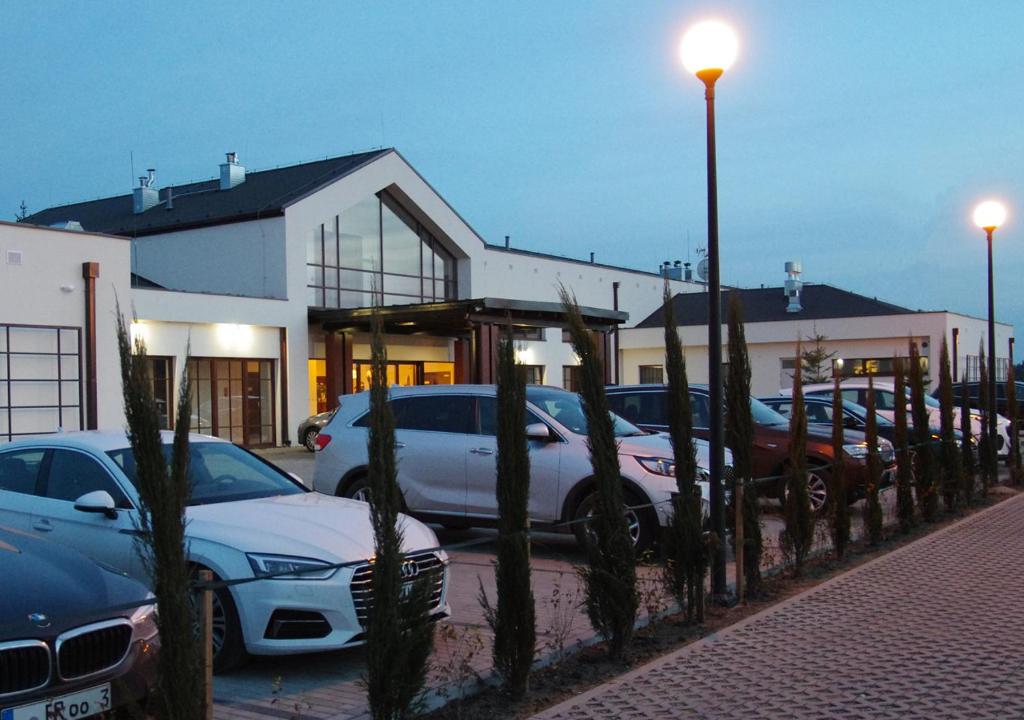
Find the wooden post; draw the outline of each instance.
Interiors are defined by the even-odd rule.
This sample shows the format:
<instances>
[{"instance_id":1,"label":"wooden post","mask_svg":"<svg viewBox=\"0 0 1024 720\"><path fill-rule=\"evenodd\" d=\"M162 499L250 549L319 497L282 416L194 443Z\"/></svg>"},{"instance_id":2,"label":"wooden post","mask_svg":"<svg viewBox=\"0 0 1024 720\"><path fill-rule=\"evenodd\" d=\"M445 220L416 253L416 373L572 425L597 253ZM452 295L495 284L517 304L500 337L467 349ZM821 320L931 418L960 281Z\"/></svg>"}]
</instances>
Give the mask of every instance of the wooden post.
<instances>
[{"instance_id":1,"label":"wooden post","mask_svg":"<svg viewBox=\"0 0 1024 720\"><path fill-rule=\"evenodd\" d=\"M743 504L744 482L742 478L736 478L734 482L734 490L733 495L735 522L734 520L735 556L735 583L737 603L742 603L744 599L744 520L743 516L744 508Z\"/></svg>"},{"instance_id":2,"label":"wooden post","mask_svg":"<svg viewBox=\"0 0 1024 720\"><path fill-rule=\"evenodd\" d=\"M205 586L201 589L200 610L200 632L203 652L204 684L204 720L213 720L213 657L212 626L213 604L213 590L208 586L213 580L213 573L209 570L200 570L199 575L200 582Z\"/></svg>"}]
</instances>

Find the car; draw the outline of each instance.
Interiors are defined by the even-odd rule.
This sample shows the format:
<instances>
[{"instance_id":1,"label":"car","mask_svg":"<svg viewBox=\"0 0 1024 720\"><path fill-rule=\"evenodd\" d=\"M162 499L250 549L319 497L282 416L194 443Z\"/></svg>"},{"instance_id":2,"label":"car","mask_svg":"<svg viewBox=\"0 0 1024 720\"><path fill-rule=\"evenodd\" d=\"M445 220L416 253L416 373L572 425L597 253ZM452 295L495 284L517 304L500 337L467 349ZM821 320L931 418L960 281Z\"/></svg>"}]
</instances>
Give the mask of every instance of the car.
<instances>
[{"instance_id":1,"label":"car","mask_svg":"<svg viewBox=\"0 0 1024 720\"><path fill-rule=\"evenodd\" d=\"M188 559L195 569L210 569L218 580L250 580L217 589L214 594L214 669L223 673L242 663L248 655L279 655L339 649L365 643L365 625L372 598L368 593L375 545L368 504L312 492L293 477L245 449L215 437L189 435L191 493L185 515ZM21 440L0 446L0 467L24 466L29 471L0 482L0 524L47 536L56 543L73 546L94 559L148 583L147 572L135 545L139 518L135 460L124 430L63 433ZM400 517L410 574L432 582L432 618L450 615L447 603L448 559L432 530L410 517ZM162 431L165 453L169 455L172 432ZM259 580L261 575L308 571Z\"/></svg>"},{"instance_id":2,"label":"car","mask_svg":"<svg viewBox=\"0 0 1024 720\"><path fill-rule=\"evenodd\" d=\"M316 448L316 438L320 431L330 420L336 411L336 408L328 411L310 416L303 421L298 427L296 436L304 447L311 452L315 452Z\"/></svg>"},{"instance_id":3,"label":"car","mask_svg":"<svg viewBox=\"0 0 1024 720\"><path fill-rule=\"evenodd\" d=\"M876 379L873 383L874 388L876 412L890 420L894 420L896 404L894 382ZM858 377L840 381L842 398L863 406L867 405L868 379ZM1009 420L1000 416L997 419L997 434L995 442L998 457L1004 458L1009 455ZM929 419L929 425L933 427L941 427L941 406L938 400L926 393L924 400ZM825 395L831 396L833 389L833 383L815 383L803 386L805 397ZM975 440L980 439L981 427L981 414L975 409L971 409L971 432ZM956 428L960 427L960 409L957 405L953 410L954 424ZM907 391L907 403L908 421L912 422L910 415L910 391L908 387ZM779 396L790 396L792 389L780 389Z\"/></svg>"},{"instance_id":4,"label":"car","mask_svg":"<svg viewBox=\"0 0 1024 720\"><path fill-rule=\"evenodd\" d=\"M997 414L1008 417L1007 383L999 380L996 384L996 408ZM1015 381L1015 394L1018 405L1018 418L1017 425L1019 432L1024 426L1024 418L1020 417L1024 410L1024 382ZM967 382L967 393L970 404L976 407L978 403L980 381ZM952 386L953 399L956 405L960 405L964 384L956 381ZM938 399L938 389L931 394L934 398Z\"/></svg>"},{"instance_id":5,"label":"car","mask_svg":"<svg viewBox=\"0 0 1024 720\"><path fill-rule=\"evenodd\" d=\"M751 397L751 408L754 424L753 473L764 494L784 501L788 466L790 458L788 420L756 399ZM658 384L608 386L606 390L612 410L651 431L667 431L667 386ZM829 491L829 467L835 462L830 432L809 426L807 435L808 489L812 510L819 514L827 508ZM848 501L853 502L863 497L867 478L866 458L867 448L863 433L847 429L844 434L847 493ZM709 435L710 401L707 385L691 384L689 388L694 434L705 438ZM881 444L886 483L895 479L895 459L891 444L883 440Z\"/></svg>"},{"instance_id":6,"label":"car","mask_svg":"<svg viewBox=\"0 0 1024 720\"><path fill-rule=\"evenodd\" d=\"M390 403L395 419L398 454L398 479L407 509L418 518L454 527L495 525L497 517L496 487L497 417L496 387L492 385L438 385L389 388ZM586 422L579 395L555 387L528 385L526 390L530 469L529 517L534 527L568 531L564 525L592 514L596 498L586 434ZM631 535L638 552L648 549L657 541L660 529L669 523L672 499L677 489L672 448L667 437L647 433L613 414L626 504L643 507L628 512ZM314 487L317 491L360 500L367 492L367 429L369 418L369 392L341 396L337 414L319 434L314 473ZM696 443L702 495L706 512L708 489L706 469L709 457L706 441ZM586 540L586 522L573 526L578 538Z\"/></svg>"},{"instance_id":7,"label":"car","mask_svg":"<svg viewBox=\"0 0 1024 720\"><path fill-rule=\"evenodd\" d=\"M833 419L833 401L831 395L813 395L804 397L805 409L808 425L832 427ZM865 432L867 425L867 409L849 400L842 400L843 422L845 428ZM758 400L777 412L788 420L791 414L792 406L791 397L762 397ZM891 420L876 412L875 414L878 436L891 442L895 442L895 425ZM938 440L938 433L933 431L933 438Z\"/></svg>"},{"instance_id":8,"label":"car","mask_svg":"<svg viewBox=\"0 0 1024 720\"><path fill-rule=\"evenodd\" d=\"M95 562L72 549L0 525L0 577L4 588L0 595L0 718L7 720L92 717L124 708L144 710L155 683L160 645L152 594L140 583ZM21 469L9 465L0 468L0 481Z\"/></svg>"}]
</instances>

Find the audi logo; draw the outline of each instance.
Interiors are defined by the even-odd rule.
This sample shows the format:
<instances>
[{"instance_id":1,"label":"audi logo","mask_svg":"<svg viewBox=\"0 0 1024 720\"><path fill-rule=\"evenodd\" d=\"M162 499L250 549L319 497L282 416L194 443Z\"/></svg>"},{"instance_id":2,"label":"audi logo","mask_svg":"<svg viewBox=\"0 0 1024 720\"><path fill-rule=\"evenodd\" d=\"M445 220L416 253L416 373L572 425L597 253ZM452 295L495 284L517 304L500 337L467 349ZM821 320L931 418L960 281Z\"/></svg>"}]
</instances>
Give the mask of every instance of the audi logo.
<instances>
[{"instance_id":1,"label":"audi logo","mask_svg":"<svg viewBox=\"0 0 1024 720\"><path fill-rule=\"evenodd\" d=\"M415 579L419 574L420 570L416 561L412 560L405 560L400 567L400 576L403 581L407 581Z\"/></svg>"}]
</instances>

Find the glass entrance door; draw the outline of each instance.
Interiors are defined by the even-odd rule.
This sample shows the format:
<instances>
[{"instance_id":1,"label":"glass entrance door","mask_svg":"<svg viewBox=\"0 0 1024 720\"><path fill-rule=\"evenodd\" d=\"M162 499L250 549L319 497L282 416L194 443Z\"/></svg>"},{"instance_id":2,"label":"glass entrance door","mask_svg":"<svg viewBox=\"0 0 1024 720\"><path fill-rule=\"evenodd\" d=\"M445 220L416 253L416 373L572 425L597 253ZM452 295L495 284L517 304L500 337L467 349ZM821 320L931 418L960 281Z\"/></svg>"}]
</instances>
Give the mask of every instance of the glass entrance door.
<instances>
[{"instance_id":1,"label":"glass entrance door","mask_svg":"<svg viewBox=\"0 0 1024 720\"><path fill-rule=\"evenodd\" d=\"M261 360L225 358L192 358L189 364L189 371L192 382L192 431L213 435L246 446L274 445L274 431L274 395L273 360Z\"/></svg>"}]
</instances>

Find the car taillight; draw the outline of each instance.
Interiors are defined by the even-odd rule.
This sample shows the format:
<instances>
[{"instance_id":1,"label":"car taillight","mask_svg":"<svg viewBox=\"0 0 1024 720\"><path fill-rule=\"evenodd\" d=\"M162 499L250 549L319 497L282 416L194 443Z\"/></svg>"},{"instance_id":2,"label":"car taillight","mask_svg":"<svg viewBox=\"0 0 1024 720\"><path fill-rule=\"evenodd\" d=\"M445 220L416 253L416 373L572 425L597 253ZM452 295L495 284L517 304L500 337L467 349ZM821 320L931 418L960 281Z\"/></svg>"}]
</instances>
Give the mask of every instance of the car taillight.
<instances>
[{"instance_id":1,"label":"car taillight","mask_svg":"<svg viewBox=\"0 0 1024 720\"><path fill-rule=\"evenodd\" d=\"M318 451L324 449L330 442L333 436L321 432L317 436L315 440L316 446Z\"/></svg>"}]
</instances>

